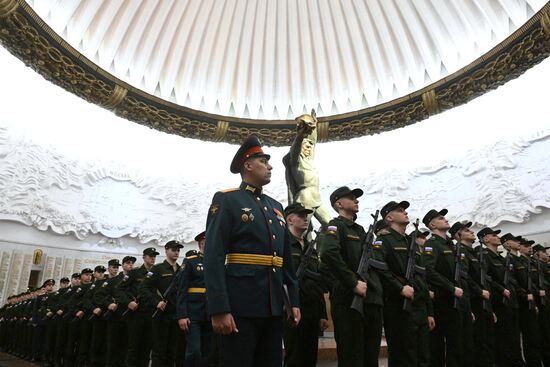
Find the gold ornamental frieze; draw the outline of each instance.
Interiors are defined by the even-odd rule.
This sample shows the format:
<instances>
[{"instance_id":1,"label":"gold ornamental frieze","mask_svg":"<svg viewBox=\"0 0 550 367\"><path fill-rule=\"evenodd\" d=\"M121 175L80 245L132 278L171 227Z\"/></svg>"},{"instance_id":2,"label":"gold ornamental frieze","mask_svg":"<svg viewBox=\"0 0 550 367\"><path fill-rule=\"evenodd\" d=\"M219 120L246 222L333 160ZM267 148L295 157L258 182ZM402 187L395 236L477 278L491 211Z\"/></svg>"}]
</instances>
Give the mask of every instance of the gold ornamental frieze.
<instances>
[{"instance_id":1,"label":"gold ornamental frieze","mask_svg":"<svg viewBox=\"0 0 550 367\"><path fill-rule=\"evenodd\" d=\"M265 121L215 115L177 105L142 91L118 79L89 60L68 44L43 21L24 0L0 0L0 44L46 79L85 100L111 110L117 115L129 120L164 132L207 141L220 141L237 144L250 134L257 134L264 144L275 146L290 145L295 135L295 124L293 120ZM350 113L318 118L319 141L346 140L352 138L380 133L409 125L451 108L461 105L515 78L550 55L550 1L525 24L500 44L469 65L443 79L411 94L386 103Z\"/></svg>"}]
</instances>

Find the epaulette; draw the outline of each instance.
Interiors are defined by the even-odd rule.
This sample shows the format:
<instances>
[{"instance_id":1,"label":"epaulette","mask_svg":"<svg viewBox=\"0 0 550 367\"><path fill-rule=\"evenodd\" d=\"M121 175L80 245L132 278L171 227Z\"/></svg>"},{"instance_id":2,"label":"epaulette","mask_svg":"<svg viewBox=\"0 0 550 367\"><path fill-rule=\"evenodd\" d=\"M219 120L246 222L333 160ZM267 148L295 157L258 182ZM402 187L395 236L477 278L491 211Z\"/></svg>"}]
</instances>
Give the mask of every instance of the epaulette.
<instances>
[{"instance_id":1,"label":"epaulette","mask_svg":"<svg viewBox=\"0 0 550 367\"><path fill-rule=\"evenodd\" d=\"M236 191L240 189L239 187L235 188L232 188L224 190L221 190L221 192L226 193Z\"/></svg>"}]
</instances>

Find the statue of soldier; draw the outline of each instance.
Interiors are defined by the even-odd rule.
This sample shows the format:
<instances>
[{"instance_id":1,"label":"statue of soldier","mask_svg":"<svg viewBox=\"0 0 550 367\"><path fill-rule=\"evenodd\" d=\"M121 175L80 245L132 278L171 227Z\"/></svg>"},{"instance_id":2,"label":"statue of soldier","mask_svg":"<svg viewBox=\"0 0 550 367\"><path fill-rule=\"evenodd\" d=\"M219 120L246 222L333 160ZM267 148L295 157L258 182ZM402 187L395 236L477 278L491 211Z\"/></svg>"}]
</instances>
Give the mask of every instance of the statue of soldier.
<instances>
[{"instance_id":1,"label":"statue of soldier","mask_svg":"<svg viewBox=\"0 0 550 367\"><path fill-rule=\"evenodd\" d=\"M314 164L315 152L315 146L317 142L317 121L315 111L312 110L311 115L305 114L298 117L295 120L297 124L297 134L291 146L289 153L283 157L283 162L285 166L285 174L288 190L288 201L289 205L296 202L300 203L305 207L313 210L313 215L323 226L327 225L331 218L330 214L322 203L319 187L319 178L317 170Z\"/></svg>"}]
</instances>

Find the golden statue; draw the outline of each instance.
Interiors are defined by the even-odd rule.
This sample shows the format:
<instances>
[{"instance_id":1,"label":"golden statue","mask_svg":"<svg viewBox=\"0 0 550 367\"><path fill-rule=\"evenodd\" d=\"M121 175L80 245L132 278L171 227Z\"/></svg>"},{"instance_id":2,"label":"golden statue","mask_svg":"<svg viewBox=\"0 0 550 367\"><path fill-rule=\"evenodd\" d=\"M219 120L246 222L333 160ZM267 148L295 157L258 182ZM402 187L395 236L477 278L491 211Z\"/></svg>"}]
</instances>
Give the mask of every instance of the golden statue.
<instances>
[{"instance_id":1,"label":"golden statue","mask_svg":"<svg viewBox=\"0 0 550 367\"><path fill-rule=\"evenodd\" d=\"M305 114L298 117L295 120L297 124L297 134L291 146L288 154L283 157L283 162L285 166L285 175L288 191L288 204L297 202L314 211L313 215L323 226L327 225L331 218L330 214L322 203L319 187L319 176L314 164L315 152L315 146L317 142L317 122L315 110L312 110L311 114Z\"/></svg>"}]
</instances>

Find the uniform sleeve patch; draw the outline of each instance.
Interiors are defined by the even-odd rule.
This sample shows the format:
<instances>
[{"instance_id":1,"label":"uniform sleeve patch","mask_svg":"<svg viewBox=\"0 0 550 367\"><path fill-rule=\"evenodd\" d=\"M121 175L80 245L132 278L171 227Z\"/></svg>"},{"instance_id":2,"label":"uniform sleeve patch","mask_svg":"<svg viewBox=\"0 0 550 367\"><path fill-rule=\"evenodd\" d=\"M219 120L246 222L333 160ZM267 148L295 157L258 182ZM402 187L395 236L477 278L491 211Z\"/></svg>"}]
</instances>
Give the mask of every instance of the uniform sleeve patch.
<instances>
[{"instance_id":1,"label":"uniform sleeve patch","mask_svg":"<svg viewBox=\"0 0 550 367\"><path fill-rule=\"evenodd\" d=\"M209 214L212 215L218 214L220 206L218 203L214 203L210 206L209 210Z\"/></svg>"},{"instance_id":2,"label":"uniform sleeve patch","mask_svg":"<svg viewBox=\"0 0 550 367\"><path fill-rule=\"evenodd\" d=\"M337 226L328 226L327 229L326 233L329 234L335 235L337 232L338 231Z\"/></svg>"},{"instance_id":3,"label":"uniform sleeve patch","mask_svg":"<svg viewBox=\"0 0 550 367\"><path fill-rule=\"evenodd\" d=\"M428 255L432 255L433 249L432 247L425 247L425 253Z\"/></svg>"},{"instance_id":4,"label":"uniform sleeve patch","mask_svg":"<svg viewBox=\"0 0 550 367\"><path fill-rule=\"evenodd\" d=\"M382 241L378 241L378 240L374 242L373 242L372 246L375 248L378 248L382 246Z\"/></svg>"}]
</instances>

